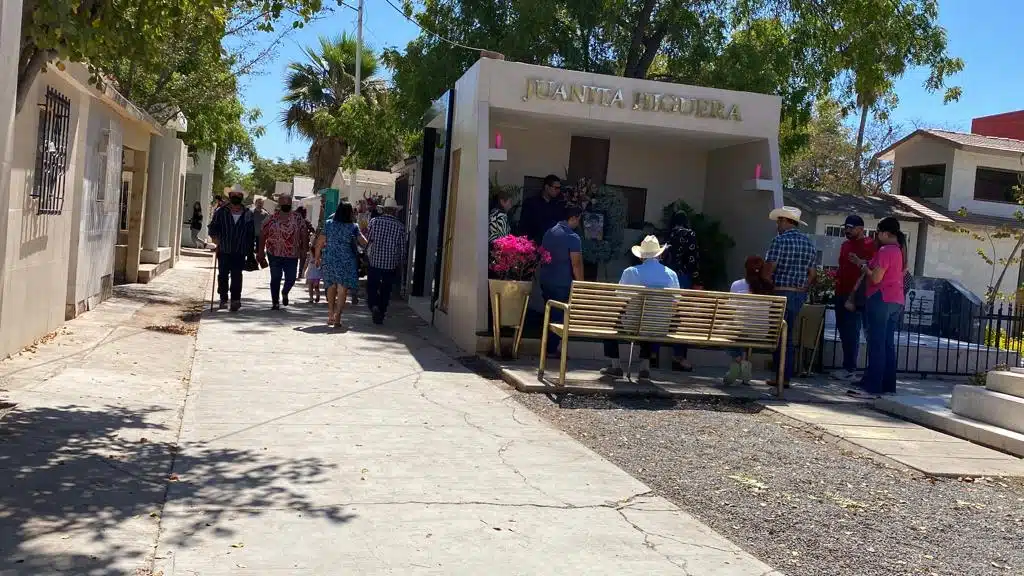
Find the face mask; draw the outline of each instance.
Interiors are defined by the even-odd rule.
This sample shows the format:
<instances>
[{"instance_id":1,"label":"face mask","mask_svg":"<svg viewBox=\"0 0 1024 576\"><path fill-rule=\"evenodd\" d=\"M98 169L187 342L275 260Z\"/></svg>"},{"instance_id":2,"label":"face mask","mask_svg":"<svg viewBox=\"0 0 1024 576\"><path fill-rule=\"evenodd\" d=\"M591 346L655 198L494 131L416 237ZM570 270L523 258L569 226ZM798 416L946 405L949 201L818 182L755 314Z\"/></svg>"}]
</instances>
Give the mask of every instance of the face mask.
<instances>
[{"instance_id":1,"label":"face mask","mask_svg":"<svg viewBox=\"0 0 1024 576\"><path fill-rule=\"evenodd\" d=\"M290 205L281 205L279 210L283 213L289 213L291 210L292 206Z\"/></svg>"},{"instance_id":2,"label":"face mask","mask_svg":"<svg viewBox=\"0 0 1024 576\"><path fill-rule=\"evenodd\" d=\"M234 205L241 205L243 200L241 197L237 196L232 196L230 199L230 203Z\"/></svg>"}]
</instances>

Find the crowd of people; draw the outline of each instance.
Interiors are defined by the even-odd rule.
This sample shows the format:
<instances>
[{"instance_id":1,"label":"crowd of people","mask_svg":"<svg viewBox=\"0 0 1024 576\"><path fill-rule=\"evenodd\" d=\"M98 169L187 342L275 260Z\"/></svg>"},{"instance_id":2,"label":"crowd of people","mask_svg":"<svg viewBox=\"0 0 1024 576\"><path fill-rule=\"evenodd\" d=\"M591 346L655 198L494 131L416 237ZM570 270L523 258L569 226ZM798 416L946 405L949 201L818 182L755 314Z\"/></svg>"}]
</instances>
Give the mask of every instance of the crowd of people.
<instances>
[{"instance_id":1,"label":"crowd of people","mask_svg":"<svg viewBox=\"0 0 1024 576\"><path fill-rule=\"evenodd\" d=\"M277 196L277 207L272 214L265 211L263 199L256 199L251 209L244 205L245 192L237 184L229 191L226 203L218 198L207 231L217 256L217 291L221 308L236 312L241 308L243 272L270 268L271 310L279 310L290 305L289 296L296 282L304 277L307 283L309 303L320 303L321 285L325 288L328 308L327 325L334 327L343 327L342 317L349 296L353 305L357 305L361 260L367 264L367 301L374 323L382 324L385 320L397 272L404 258L406 235L403 225L395 215L400 208L392 198L388 198L381 210L371 218L364 230L359 227L353 205L343 200L318 233L309 220L305 208L300 206L293 210L293 197L286 194ZM197 242L196 215L202 220L201 206L197 204L190 222L193 238Z\"/></svg>"},{"instance_id":2,"label":"crowd of people","mask_svg":"<svg viewBox=\"0 0 1024 576\"><path fill-rule=\"evenodd\" d=\"M906 240L895 217L879 221L874 239L866 236L862 217L853 214L846 219L844 229L847 239L842 248L836 291L837 323L844 352L843 368L832 376L854 385L848 393L863 398L896 391L895 335L903 310L908 281ZM746 258L743 277L732 282L730 292L785 296L786 300L787 346L774 354L775 366L785 357L784 386L788 388L795 368L796 332L800 313L817 278L818 250L801 228L806 225L798 208L786 206L772 210L768 216L778 228L763 257L755 254ZM553 174L545 178L541 193L524 201L518 231L548 251L551 262L539 268L538 277L542 300L568 301L573 281L584 280L582 241L577 231L581 220L581 208L565 204L561 180ZM664 245L655 233L647 234L631 251L638 263L623 270L619 284L657 288L703 289L699 240L684 211L673 215ZM489 242L511 233L508 216L513 199L499 190L489 213ZM732 361L724 378L726 384L751 382L752 365L743 350L729 350ZM605 355L611 362L601 372L614 379L623 376L617 341L605 341ZM659 346L655 343L641 344L638 379L650 378L650 360L658 358ZM856 375L861 322L867 327L868 363L862 377ZM673 370L692 370L685 346L673 346ZM560 354L561 338L550 333L545 354L557 358ZM562 322L562 309L551 308L551 322ZM769 379L769 387L779 383Z\"/></svg>"}]
</instances>

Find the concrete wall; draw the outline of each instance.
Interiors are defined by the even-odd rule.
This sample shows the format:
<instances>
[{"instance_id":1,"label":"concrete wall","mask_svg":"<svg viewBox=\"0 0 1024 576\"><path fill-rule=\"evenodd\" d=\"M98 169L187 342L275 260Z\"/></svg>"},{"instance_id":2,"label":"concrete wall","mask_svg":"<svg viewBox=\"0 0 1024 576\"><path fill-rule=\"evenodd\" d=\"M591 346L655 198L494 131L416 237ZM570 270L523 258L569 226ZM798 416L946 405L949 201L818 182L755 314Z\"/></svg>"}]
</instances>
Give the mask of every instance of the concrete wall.
<instances>
[{"instance_id":1,"label":"concrete wall","mask_svg":"<svg viewBox=\"0 0 1024 576\"><path fill-rule=\"evenodd\" d=\"M914 272L917 259L918 243L921 232L921 222L900 220L901 229L908 237L908 268ZM808 230L817 235L825 235L826 226L843 226L846 214L825 214L816 216L804 214L804 219L808 224ZM864 217L865 230L875 230L880 219L869 217Z\"/></svg>"},{"instance_id":2,"label":"concrete wall","mask_svg":"<svg viewBox=\"0 0 1024 576\"><path fill-rule=\"evenodd\" d=\"M977 252L981 248L991 259L993 252L988 240L979 241L968 236L947 230L943 227L932 224L923 227L925 236L923 252L917 255L920 266L916 269L919 275L957 280L981 298L985 297L988 288L1002 268L997 264L994 272L992 266L983 261ZM1019 265L1010 265L1001 287L1001 292L1012 293L1018 285ZM1015 243L1014 238L994 239L996 260L1008 257ZM995 230L982 227L975 227L979 234L990 233Z\"/></svg>"},{"instance_id":3,"label":"concrete wall","mask_svg":"<svg viewBox=\"0 0 1024 576\"><path fill-rule=\"evenodd\" d=\"M117 241L118 223L119 189L121 180L121 159L123 135L122 120L99 101L85 99L81 111L89 110L84 140L78 150L77 163L82 169L82 177L75 180L74 214L73 221L78 223L78 231L72 231L69 267L66 318L72 318L94 307L105 298L109 297L113 283L114 261L114 247Z\"/></svg>"},{"instance_id":4,"label":"concrete wall","mask_svg":"<svg viewBox=\"0 0 1024 576\"><path fill-rule=\"evenodd\" d=\"M767 217L773 208L781 205L781 190L746 190L743 185L749 178L749 167L760 163L768 174L779 173L777 150L774 154L768 140L719 149L708 153L707 180L704 208L706 214L721 221L723 231L733 238L735 245L726 258L726 262L729 278L742 278L744 260L751 255L763 255L777 232L775 223ZM782 177L776 176L775 181L780 181Z\"/></svg>"},{"instance_id":5,"label":"concrete wall","mask_svg":"<svg viewBox=\"0 0 1024 576\"><path fill-rule=\"evenodd\" d=\"M950 210L966 209L969 213L1009 218L1013 218L1016 211L1021 210L1020 204L1013 202L995 202L974 200L976 172L979 167L1020 172L1024 171L1020 155L1005 155L989 154L963 150L955 150L953 175L950 184L950 200L948 206Z\"/></svg>"},{"instance_id":6,"label":"concrete wall","mask_svg":"<svg viewBox=\"0 0 1024 576\"><path fill-rule=\"evenodd\" d=\"M954 148L949 144L933 138L919 135L911 139L898 148L895 152L893 164L893 176L890 190L894 194L903 194L900 188L901 182L902 168L909 167L940 164L946 166L946 174L943 197L939 199L928 199L930 201L943 206L947 205L950 195L951 174L953 170L954 158Z\"/></svg>"},{"instance_id":7,"label":"concrete wall","mask_svg":"<svg viewBox=\"0 0 1024 576\"><path fill-rule=\"evenodd\" d=\"M15 104L22 10L22 0L5 0L0 6L0 359L20 347L23 338L32 335L32 330L24 331L15 324L9 327L3 318L9 274L8 247L12 229L7 218L12 204L12 172L15 143ZM21 199L19 195L13 205L19 206ZM13 321L17 322L17 318L12 317Z\"/></svg>"},{"instance_id":8,"label":"concrete wall","mask_svg":"<svg viewBox=\"0 0 1024 576\"><path fill-rule=\"evenodd\" d=\"M74 161L82 144L87 127L81 113L84 96L63 77L51 72L40 74L29 90L25 105L14 121L14 136L9 188L0 191L6 195L7 211L0 218L6 225L4 263L4 278L0 307L0 356L12 353L61 326L65 318L71 238L72 232L79 232L72 226L75 197L75 183L82 178L82 170ZM36 104L44 99L47 86L51 86L71 100L69 127L69 165L64 177L66 181L65 204L61 215L37 215L39 201L31 197L35 171L39 109Z\"/></svg>"}]
</instances>

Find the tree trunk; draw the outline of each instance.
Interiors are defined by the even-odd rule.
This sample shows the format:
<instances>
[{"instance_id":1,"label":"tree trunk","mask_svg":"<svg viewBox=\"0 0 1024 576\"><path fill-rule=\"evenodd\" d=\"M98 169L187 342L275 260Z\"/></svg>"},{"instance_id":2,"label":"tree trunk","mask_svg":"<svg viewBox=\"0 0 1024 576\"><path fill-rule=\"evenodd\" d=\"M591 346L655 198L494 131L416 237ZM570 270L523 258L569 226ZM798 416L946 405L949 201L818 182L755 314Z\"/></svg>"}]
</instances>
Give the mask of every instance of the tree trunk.
<instances>
[{"instance_id":1,"label":"tree trunk","mask_svg":"<svg viewBox=\"0 0 1024 576\"><path fill-rule=\"evenodd\" d=\"M623 75L626 77L639 78L641 60L644 54L645 41L653 12L658 0L645 0L639 12L636 23L631 35L630 44L627 54L627 58Z\"/></svg>"},{"instance_id":2,"label":"tree trunk","mask_svg":"<svg viewBox=\"0 0 1024 576\"><path fill-rule=\"evenodd\" d=\"M860 109L861 113L856 143L855 152L857 187L857 194L863 194L864 166L862 157L865 133L869 108L866 104L862 104Z\"/></svg>"},{"instance_id":3,"label":"tree trunk","mask_svg":"<svg viewBox=\"0 0 1024 576\"><path fill-rule=\"evenodd\" d=\"M21 111L23 105L27 97L28 93L36 78L50 60L55 56L55 52L47 50L39 50L34 46L22 46L23 57L19 62L16 96L16 114Z\"/></svg>"}]
</instances>

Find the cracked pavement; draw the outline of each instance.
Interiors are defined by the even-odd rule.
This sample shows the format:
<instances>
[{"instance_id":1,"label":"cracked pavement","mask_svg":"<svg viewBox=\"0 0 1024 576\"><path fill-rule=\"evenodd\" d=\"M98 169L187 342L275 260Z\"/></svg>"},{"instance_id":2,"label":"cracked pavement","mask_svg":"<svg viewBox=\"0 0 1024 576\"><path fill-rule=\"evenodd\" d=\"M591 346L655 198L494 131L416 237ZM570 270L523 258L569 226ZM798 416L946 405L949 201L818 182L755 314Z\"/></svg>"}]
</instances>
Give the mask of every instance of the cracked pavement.
<instances>
[{"instance_id":1,"label":"cracked pavement","mask_svg":"<svg viewBox=\"0 0 1024 576\"><path fill-rule=\"evenodd\" d=\"M246 306L240 314L210 313L202 319L166 504L162 508L154 571L165 576L241 574L612 574L765 575L773 571L612 464L516 403L507 392L466 369L451 353L451 346L397 301L385 326L373 326L364 307L348 307L345 332L323 328L327 308L300 303L278 312L270 312L265 273L246 274Z\"/></svg>"}]
</instances>

